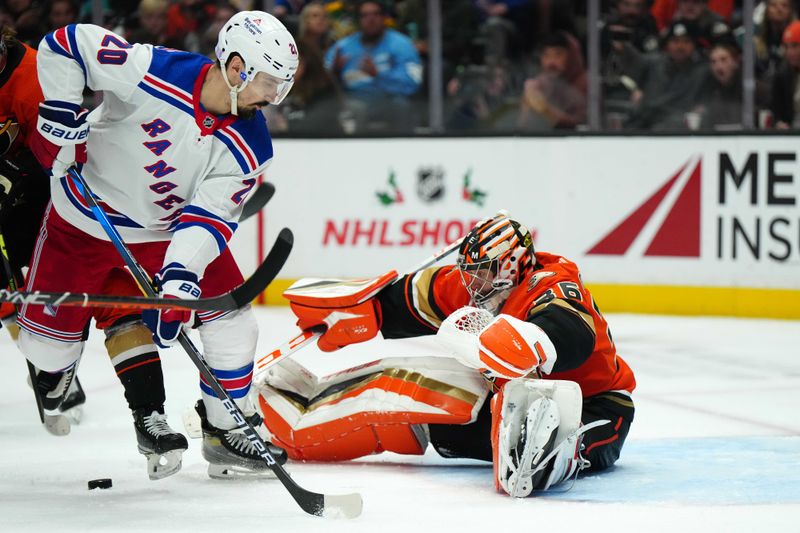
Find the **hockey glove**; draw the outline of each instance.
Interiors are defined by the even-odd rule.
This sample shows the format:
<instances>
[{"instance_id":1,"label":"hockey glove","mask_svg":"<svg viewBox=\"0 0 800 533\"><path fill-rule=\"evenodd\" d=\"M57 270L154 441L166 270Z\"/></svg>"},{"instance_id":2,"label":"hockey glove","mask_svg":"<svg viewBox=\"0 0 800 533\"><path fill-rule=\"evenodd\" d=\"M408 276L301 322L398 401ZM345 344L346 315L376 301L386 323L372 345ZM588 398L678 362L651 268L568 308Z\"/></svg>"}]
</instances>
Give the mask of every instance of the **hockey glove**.
<instances>
[{"instance_id":1,"label":"hockey glove","mask_svg":"<svg viewBox=\"0 0 800 533\"><path fill-rule=\"evenodd\" d=\"M298 326L304 329L323 327L327 330L318 340L318 346L322 351L331 352L348 345L369 340L375 337L380 329L381 320L380 305L372 298L353 306L337 308L323 308L309 307L292 302L291 307L298 319Z\"/></svg>"},{"instance_id":2,"label":"hockey glove","mask_svg":"<svg viewBox=\"0 0 800 533\"><path fill-rule=\"evenodd\" d=\"M86 142L89 130L89 125L86 121L89 112L78 105L67 102L54 100L47 100L39 104L39 114L36 131L32 135L30 141L30 147L42 167L55 177L62 177L72 165L81 165L87 161Z\"/></svg>"},{"instance_id":3,"label":"hockey glove","mask_svg":"<svg viewBox=\"0 0 800 533\"><path fill-rule=\"evenodd\" d=\"M165 348L176 341L184 323L192 321L194 316L194 311L174 309L148 309L142 311L142 319L153 334L153 340L158 346ZM197 275L178 263L171 263L161 269L155 278L155 285L161 298L198 299L201 294Z\"/></svg>"},{"instance_id":4,"label":"hockey glove","mask_svg":"<svg viewBox=\"0 0 800 533\"><path fill-rule=\"evenodd\" d=\"M480 369L494 376L512 379L525 376L537 368L548 375L552 371L557 355L553 343L544 331L536 325L505 314L500 314L491 321L479 335L478 361L472 361Z\"/></svg>"}]
</instances>

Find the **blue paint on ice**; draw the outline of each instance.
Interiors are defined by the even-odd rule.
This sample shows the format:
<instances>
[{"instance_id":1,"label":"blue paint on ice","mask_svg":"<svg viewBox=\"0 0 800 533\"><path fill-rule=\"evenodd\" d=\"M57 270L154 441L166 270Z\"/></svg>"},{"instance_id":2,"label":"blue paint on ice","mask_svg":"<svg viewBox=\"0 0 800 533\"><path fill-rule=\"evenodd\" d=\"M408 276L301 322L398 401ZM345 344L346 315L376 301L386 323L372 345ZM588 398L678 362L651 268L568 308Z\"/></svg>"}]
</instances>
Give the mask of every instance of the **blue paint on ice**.
<instances>
[{"instance_id":1,"label":"blue paint on ice","mask_svg":"<svg viewBox=\"0 0 800 533\"><path fill-rule=\"evenodd\" d=\"M669 503L726 505L800 503L800 437L733 437L719 438L672 439L628 441L616 466L608 471L582 476L568 492L543 494L541 498L573 501L651 503Z\"/></svg>"}]
</instances>

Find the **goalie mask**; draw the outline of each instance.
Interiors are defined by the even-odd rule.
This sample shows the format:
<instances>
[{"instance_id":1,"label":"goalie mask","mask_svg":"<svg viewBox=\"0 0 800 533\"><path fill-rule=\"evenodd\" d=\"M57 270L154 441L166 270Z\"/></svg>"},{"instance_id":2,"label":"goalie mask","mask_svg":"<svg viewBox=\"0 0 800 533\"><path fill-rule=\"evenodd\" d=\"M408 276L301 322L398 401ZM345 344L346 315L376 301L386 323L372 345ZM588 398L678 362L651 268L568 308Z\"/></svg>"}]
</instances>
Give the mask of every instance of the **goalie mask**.
<instances>
[{"instance_id":1,"label":"goalie mask","mask_svg":"<svg viewBox=\"0 0 800 533\"><path fill-rule=\"evenodd\" d=\"M292 88L295 73L298 67L299 57L296 44L292 36L280 21L270 14L260 11L241 11L230 18L220 31L215 51L221 67L223 78L230 91L232 113L237 115L237 95L251 82L271 84L276 85L276 96L271 103L275 105L280 104ZM226 74L226 64L233 53L240 55L246 67L241 75L243 83L237 88L230 83Z\"/></svg>"},{"instance_id":2,"label":"goalie mask","mask_svg":"<svg viewBox=\"0 0 800 533\"><path fill-rule=\"evenodd\" d=\"M478 223L465 238L460 247L457 262L462 281L474 305L496 314L511 292L518 284L532 264L534 253L531 234L524 226L502 214Z\"/></svg>"}]
</instances>

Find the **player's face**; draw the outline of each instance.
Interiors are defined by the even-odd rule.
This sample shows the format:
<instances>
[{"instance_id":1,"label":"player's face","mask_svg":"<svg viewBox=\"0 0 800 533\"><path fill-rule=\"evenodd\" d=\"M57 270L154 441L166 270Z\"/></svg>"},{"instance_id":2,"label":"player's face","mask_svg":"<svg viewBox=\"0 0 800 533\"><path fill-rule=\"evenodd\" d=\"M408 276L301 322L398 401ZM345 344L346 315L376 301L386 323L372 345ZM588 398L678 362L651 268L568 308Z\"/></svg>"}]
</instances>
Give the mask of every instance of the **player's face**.
<instances>
[{"instance_id":1,"label":"player's face","mask_svg":"<svg viewBox=\"0 0 800 533\"><path fill-rule=\"evenodd\" d=\"M250 118L263 107L271 103L276 102L279 97L291 87L290 83L263 72L258 72L254 78L245 88L240 94L238 100L239 115L243 118Z\"/></svg>"}]
</instances>

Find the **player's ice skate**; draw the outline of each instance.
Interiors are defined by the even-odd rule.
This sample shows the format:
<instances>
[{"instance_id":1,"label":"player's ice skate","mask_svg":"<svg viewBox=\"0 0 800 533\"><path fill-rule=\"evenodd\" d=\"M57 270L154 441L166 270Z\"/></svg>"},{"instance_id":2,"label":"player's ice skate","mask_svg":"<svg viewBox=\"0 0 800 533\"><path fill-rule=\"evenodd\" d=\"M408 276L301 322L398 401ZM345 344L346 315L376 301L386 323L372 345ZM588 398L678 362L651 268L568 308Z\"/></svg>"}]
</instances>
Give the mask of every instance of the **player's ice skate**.
<instances>
[{"instance_id":1,"label":"player's ice skate","mask_svg":"<svg viewBox=\"0 0 800 533\"><path fill-rule=\"evenodd\" d=\"M203 457L209 462L208 475L216 479L229 479L239 477L262 476L272 475L272 472L244 433L240 428L226 429L216 428L207 421L204 403L200 399L195 406L197 413L200 417L203 437L202 452ZM279 464L284 464L288 457L284 450L267 442L268 450ZM262 427L262 421L259 415L255 414L248 418L255 428Z\"/></svg>"},{"instance_id":2,"label":"player's ice skate","mask_svg":"<svg viewBox=\"0 0 800 533\"><path fill-rule=\"evenodd\" d=\"M36 380L42 402L43 416L43 423L46 430L54 436L64 436L70 433L72 418L65 411L71 407L74 408L82 402L75 402L80 398L76 397L70 398L69 407L62 407L72 391L71 387L75 374L75 365L66 371L52 373L38 370ZM79 417L75 422L79 421Z\"/></svg>"},{"instance_id":3,"label":"player's ice skate","mask_svg":"<svg viewBox=\"0 0 800 533\"><path fill-rule=\"evenodd\" d=\"M147 467L148 475L151 480L157 480L162 479L178 472L182 465L182 454L189 447L186 438L181 434L173 430L168 424L163 410L140 409L133 412L134 422L139 452L147 457Z\"/></svg>"}]
</instances>

